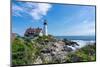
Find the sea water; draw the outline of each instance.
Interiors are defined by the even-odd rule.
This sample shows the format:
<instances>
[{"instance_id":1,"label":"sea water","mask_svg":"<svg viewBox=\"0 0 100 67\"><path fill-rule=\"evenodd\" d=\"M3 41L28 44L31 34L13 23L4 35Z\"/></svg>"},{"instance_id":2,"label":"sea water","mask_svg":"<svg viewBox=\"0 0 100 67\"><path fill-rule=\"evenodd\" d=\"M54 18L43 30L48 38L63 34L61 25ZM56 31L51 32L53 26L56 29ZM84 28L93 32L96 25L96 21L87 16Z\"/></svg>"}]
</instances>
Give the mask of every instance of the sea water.
<instances>
[{"instance_id":1,"label":"sea water","mask_svg":"<svg viewBox=\"0 0 100 67\"><path fill-rule=\"evenodd\" d=\"M78 40L91 41L95 41L95 38L97 37L93 36L54 36L58 39L63 39L74 40Z\"/></svg>"}]
</instances>

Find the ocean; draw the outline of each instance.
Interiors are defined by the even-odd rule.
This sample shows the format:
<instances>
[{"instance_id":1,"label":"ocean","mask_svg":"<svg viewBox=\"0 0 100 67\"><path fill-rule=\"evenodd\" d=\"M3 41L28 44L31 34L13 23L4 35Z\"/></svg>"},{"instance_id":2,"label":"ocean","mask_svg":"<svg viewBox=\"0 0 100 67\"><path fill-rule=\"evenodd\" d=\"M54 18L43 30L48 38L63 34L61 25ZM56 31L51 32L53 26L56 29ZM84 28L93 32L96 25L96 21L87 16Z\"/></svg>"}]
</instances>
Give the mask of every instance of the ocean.
<instances>
[{"instance_id":1,"label":"ocean","mask_svg":"<svg viewBox=\"0 0 100 67\"><path fill-rule=\"evenodd\" d=\"M63 39L74 40L78 40L91 41L95 41L95 38L97 37L93 36L54 36L58 39Z\"/></svg>"}]
</instances>

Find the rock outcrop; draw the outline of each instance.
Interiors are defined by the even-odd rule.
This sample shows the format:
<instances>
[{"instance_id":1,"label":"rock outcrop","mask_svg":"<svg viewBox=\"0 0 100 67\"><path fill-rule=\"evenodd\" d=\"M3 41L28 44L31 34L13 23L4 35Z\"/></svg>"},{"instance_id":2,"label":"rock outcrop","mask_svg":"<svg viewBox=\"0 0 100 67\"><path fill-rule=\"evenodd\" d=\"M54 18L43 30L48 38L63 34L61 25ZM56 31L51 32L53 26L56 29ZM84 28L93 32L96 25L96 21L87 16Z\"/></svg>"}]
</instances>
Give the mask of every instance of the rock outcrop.
<instances>
[{"instance_id":1,"label":"rock outcrop","mask_svg":"<svg viewBox=\"0 0 100 67\"><path fill-rule=\"evenodd\" d=\"M56 41L48 41L48 42L42 42L42 46L45 46L45 47L43 47L43 49L41 49L40 56L36 59L35 64L41 64L42 63L42 64L45 63L46 64L46 63L64 63L66 61L65 59L66 59L67 52L68 53L74 50L70 47L69 46L75 47L74 46L80 46L76 42L73 42L73 41L62 41L62 40L60 40L58 41L56 40ZM41 43L40 44L41 45ZM75 45L73 46L73 45Z\"/></svg>"}]
</instances>

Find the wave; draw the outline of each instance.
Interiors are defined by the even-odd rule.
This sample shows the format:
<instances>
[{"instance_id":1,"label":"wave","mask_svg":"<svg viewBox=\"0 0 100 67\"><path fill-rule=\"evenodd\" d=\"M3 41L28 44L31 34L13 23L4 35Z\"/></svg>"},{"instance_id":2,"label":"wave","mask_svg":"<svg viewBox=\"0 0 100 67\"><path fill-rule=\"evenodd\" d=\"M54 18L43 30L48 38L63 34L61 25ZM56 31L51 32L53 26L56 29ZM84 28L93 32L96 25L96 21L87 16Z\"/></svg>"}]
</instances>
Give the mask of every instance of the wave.
<instances>
[{"instance_id":1,"label":"wave","mask_svg":"<svg viewBox=\"0 0 100 67\"><path fill-rule=\"evenodd\" d=\"M89 41L79 40L71 40L78 43L80 45L78 46L73 47L71 46L67 46L70 47L74 50L81 48L89 44L90 45L94 45L92 44L96 42L93 40Z\"/></svg>"}]
</instances>

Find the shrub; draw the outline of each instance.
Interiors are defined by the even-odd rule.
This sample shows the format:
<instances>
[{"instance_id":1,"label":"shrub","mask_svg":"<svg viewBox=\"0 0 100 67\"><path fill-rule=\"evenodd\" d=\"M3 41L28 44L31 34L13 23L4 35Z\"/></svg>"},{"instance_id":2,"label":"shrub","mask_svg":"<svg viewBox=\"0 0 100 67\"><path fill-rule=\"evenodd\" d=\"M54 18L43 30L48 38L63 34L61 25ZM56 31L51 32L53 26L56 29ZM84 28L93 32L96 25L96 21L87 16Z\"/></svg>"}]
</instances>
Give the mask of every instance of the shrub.
<instances>
[{"instance_id":1,"label":"shrub","mask_svg":"<svg viewBox=\"0 0 100 67\"><path fill-rule=\"evenodd\" d=\"M84 62L95 61L96 59L96 48L95 44L93 45L88 45L82 48L75 51L76 52L72 52L68 54L67 54L66 58L66 62L79 62L83 61L81 62L86 61Z\"/></svg>"}]
</instances>

